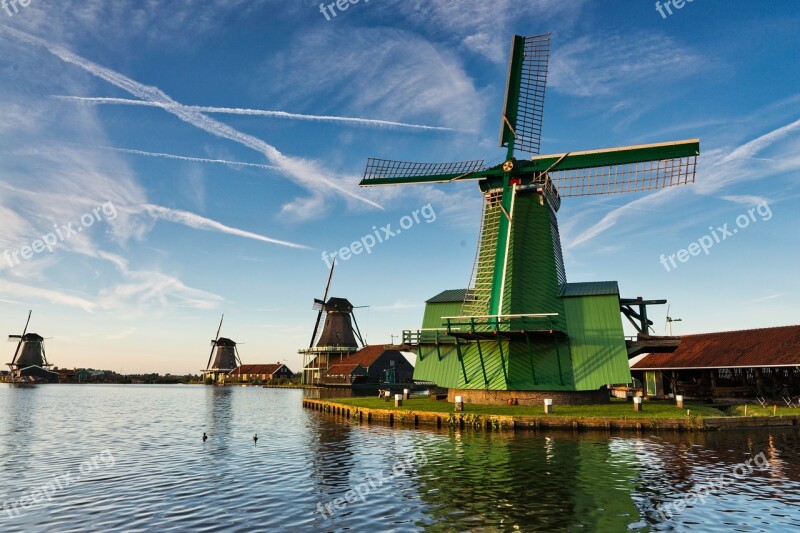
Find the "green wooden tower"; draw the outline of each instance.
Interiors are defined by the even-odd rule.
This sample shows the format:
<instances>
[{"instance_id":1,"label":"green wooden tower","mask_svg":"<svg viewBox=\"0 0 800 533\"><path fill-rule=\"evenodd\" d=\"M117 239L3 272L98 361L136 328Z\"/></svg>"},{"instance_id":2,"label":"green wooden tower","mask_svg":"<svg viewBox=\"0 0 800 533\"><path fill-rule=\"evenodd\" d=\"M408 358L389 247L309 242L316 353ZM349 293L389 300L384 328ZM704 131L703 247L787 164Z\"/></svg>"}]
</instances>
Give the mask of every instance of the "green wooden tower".
<instances>
[{"instance_id":1,"label":"green wooden tower","mask_svg":"<svg viewBox=\"0 0 800 533\"><path fill-rule=\"evenodd\" d=\"M513 38L504 110L502 114L500 146L507 149L504 163L489 167L482 160L451 163L422 163L369 159L361 186L375 186L476 180L485 201L479 245L469 289L446 292L428 302L422 329L404 332L404 344L418 354L415 379L430 380L450 389L480 389L500 391L595 391L608 384L629 383L628 355L645 348L668 350L677 346L672 340L648 336L645 306L652 302L621 300L616 282L567 283L556 216L563 197L621 193L656 189L694 182L699 139L548 155L517 160L514 152L539 153L550 41L550 34ZM629 311L644 325L636 345L626 344L620 310L639 303L640 313Z\"/></svg>"}]
</instances>

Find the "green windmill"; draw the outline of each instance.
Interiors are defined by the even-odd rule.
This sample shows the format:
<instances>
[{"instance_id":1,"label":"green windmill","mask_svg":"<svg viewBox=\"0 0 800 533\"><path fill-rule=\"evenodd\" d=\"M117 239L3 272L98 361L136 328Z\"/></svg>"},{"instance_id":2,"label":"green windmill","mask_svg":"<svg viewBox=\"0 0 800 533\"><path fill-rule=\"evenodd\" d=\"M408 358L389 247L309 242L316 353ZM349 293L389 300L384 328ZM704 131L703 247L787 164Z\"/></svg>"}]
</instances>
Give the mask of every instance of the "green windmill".
<instances>
[{"instance_id":1,"label":"green windmill","mask_svg":"<svg viewBox=\"0 0 800 533\"><path fill-rule=\"evenodd\" d=\"M650 336L646 307L664 300L620 299L617 282L567 283L556 216L563 197L611 194L658 189L694 182L699 145L699 139L538 156L516 160L515 152L539 153L550 43L549 34L513 38L505 102L501 124L500 146L508 149L503 163L487 168L483 160L448 163L423 163L369 159L361 186L376 186L477 180L485 201L479 245L468 290L448 290L428 301L421 330L403 332L405 345L419 354L414 379L431 380L452 390L514 391L513 398L524 397L523 391L596 391L608 384L630 383L628 356L647 351L671 351L677 347L676 339ZM639 331L639 338L626 342L622 327L621 311ZM504 395L483 393L483 401L503 400Z\"/></svg>"}]
</instances>

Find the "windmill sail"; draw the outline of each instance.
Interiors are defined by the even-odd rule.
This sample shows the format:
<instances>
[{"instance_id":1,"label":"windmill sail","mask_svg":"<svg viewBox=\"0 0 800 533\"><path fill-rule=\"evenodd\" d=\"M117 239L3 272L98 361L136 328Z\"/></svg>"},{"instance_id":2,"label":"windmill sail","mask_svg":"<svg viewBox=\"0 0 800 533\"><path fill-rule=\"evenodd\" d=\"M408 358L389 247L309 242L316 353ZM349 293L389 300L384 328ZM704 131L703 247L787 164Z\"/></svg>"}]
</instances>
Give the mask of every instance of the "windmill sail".
<instances>
[{"instance_id":1,"label":"windmill sail","mask_svg":"<svg viewBox=\"0 0 800 533\"><path fill-rule=\"evenodd\" d=\"M531 160L532 166L524 166L525 170L531 170L543 180L550 179L555 186L560 197L572 197L622 193L651 190L694 183L699 152L699 139L689 140L551 155L535 157Z\"/></svg>"},{"instance_id":2,"label":"windmill sail","mask_svg":"<svg viewBox=\"0 0 800 533\"><path fill-rule=\"evenodd\" d=\"M387 185L393 185L409 183L443 183L461 179L478 179L482 177L479 173L485 168L484 160L443 163L428 163L397 161L373 158L369 158L360 186Z\"/></svg>"},{"instance_id":3,"label":"windmill sail","mask_svg":"<svg viewBox=\"0 0 800 533\"><path fill-rule=\"evenodd\" d=\"M515 36L512 41L507 88L501 125L500 147L512 146L527 153L538 154L540 149L544 104L550 48L550 33L525 37Z\"/></svg>"}]
</instances>

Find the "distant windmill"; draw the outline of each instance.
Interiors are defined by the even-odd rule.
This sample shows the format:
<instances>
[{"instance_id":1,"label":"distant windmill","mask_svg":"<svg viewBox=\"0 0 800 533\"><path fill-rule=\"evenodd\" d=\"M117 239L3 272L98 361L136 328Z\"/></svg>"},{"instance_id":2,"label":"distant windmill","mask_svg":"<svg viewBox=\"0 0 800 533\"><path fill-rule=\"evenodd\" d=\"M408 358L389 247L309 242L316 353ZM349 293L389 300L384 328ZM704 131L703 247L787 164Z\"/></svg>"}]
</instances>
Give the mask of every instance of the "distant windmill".
<instances>
[{"instance_id":1,"label":"distant windmill","mask_svg":"<svg viewBox=\"0 0 800 533\"><path fill-rule=\"evenodd\" d=\"M675 322L682 322L682 318L674 318L670 316L670 306L668 305L666 320L665 325L665 331L666 331L668 327L669 335L669 336L673 336L672 323Z\"/></svg>"},{"instance_id":2,"label":"distant windmill","mask_svg":"<svg viewBox=\"0 0 800 533\"><path fill-rule=\"evenodd\" d=\"M27 329L31 319L32 311L30 311L22 334L18 335L9 335L9 342L17 341L17 345L12 362L8 364L11 371L11 382L20 383L58 382L58 374L49 370L52 365L47 362L44 344L44 338L35 333L28 333Z\"/></svg>"},{"instance_id":3,"label":"distant windmill","mask_svg":"<svg viewBox=\"0 0 800 533\"><path fill-rule=\"evenodd\" d=\"M319 311L317 317L308 349L298 351L304 355L304 370L303 377L304 383L312 383L320 377L320 373L328 368L333 361L340 360L365 345L354 314L354 307L346 298L328 297L335 265L334 261L331 268L322 300L314 298L313 310ZM321 333L319 331L321 322L323 324Z\"/></svg>"},{"instance_id":4,"label":"distant windmill","mask_svg":"<svg viewBox=\"0 0 800 533\"><path fill-rule=\"evenodd\" d=\"M220 375L224 375L241 365L241 361L238 352L237 343L230 339L224 337L220 337L220 333L224 318L223 314L215 337L211 342L211 350L206 368L203 372L205 380L210 379L215 383L220 381Z\"/></svg>"}]
</instances>

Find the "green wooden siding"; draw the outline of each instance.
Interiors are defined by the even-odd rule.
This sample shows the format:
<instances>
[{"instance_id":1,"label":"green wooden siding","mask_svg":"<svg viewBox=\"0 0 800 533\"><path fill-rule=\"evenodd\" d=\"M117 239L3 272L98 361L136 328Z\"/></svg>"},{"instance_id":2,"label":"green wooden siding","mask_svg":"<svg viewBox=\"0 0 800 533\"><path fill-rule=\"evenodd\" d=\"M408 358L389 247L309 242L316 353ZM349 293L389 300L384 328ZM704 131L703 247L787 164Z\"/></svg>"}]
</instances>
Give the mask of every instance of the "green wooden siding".
<instances>
[{"instance_id":1,"label":"green wooden siding","mask_svg":"<svg viewBox=\"0 0 800 533\"><path fill-rule=\"evenodd\" d=\"M422 326L423 329L441 328L443 325L442 317L446 317L461 316L462 301L456 302L426 303Z\"/></svg>"},{"instance_id":2,"label":"green wooden siding","mask_svg":"<svg viewBox=\"0 0 800 533\"><path fill-rule=\"evenodd\" d=\"M522 314L559 313L555 321L555 327L561 329L565 328L563 301L558 296L560 290L557 265L554 249L549 206L539 204L539 195L533 193L517 194L513 211L513 220L505 285L503 307L503 314Z\"/></svg>"},{"instance_id":3,"label":"green wooden siding","mask_svg":"<svg viewBox=\"0 0 800 533\"><path fill-rule=\"evenodd\" d=\"M618 296L614 295L568 298L563 299L565 306L576 390L595 390L607 384L623 384L631 382L631 378L620 311Z\"/></svg>"}]
</instances>

